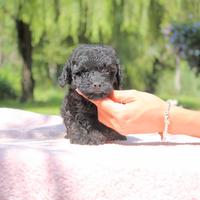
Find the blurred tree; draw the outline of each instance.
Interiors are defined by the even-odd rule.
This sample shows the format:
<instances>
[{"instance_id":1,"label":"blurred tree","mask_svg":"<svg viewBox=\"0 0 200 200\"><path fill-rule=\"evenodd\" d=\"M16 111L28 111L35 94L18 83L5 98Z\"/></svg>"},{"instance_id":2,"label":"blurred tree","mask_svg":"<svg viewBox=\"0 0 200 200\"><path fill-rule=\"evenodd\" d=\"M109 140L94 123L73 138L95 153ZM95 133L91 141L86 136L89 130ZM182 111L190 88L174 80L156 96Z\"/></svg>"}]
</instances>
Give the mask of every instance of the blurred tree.
<instances>
[{"instance_id":1,"label":"blurred tree","mask_svg":"<svg viewBox=\"0 0 200 200\"><path fill-rule=\"evenodd\" d=\"M7 18L12 18L15 24L16 35L18 43L18 49L23 61L22 79L21 84L22 82L22 91L21 100L23 101L32 100L33 96L34 82L32 74L32 35L29 21L23 18L24 10L23 6L26 6L25 2L23 1L14 2L18 4L13 5L13 1L6 1L2 0L1 3L1 8L0 12L4 14ZM25 11L29 13L29 10Z\"/></svg>"},{"instance_id":2,"label":"blurred tree","mask_svg":"<svg viewBox=\"0 0 200 200\"><path fill-rule=\"evenodd\" d=\"M119 55L124 66L125 78L124 84L126 88L133 88L150 91L154 92L160 76L164 68L174 65L174 57L166 56L167 55L165 46L166 42L162 32L165 27L173 21L177 22L191 20L189 21L199 20L200 1L196 0L176 0L172 1L158 0L92 0L28 0L0 0L0 17L5 20L12 19L16 26L5 26L6 30L15 33L13 34L18 40L18 46L20 54L24 63L23 67L22 82L22 100L32 99L34 89L33 72L35 81L44 83L48 76L55 81L60 67L76 45L80 43L102 43L109 44L115 47ZM4 29L0 27L0 33Z\"/></svg>"},{"instance_id":3,"label":"blurred tree","mask_svg":"<svg viewBox=\"0 0 200 200\"><path fill-rule=\"evenodd\" d=\"M32 74L32 35L30 29L30 25L27 23L26 23L19 19L15 19L17 34L18 41L18 45L19 51L23 59L23 64L24 62L22 73L22 92L21 101L33 100L33 96L34 82Z\"/></svg>"},{"instance_id":4,"label":"blurred tree","mask_svg":"<svg viewBox=\"0 0 200 200\"><path fill-rule=\"evenodd\" d=\"M196 23L185 24L172 24L171 28L169 32L169 38L170 42L173 46L175 52L182 58L187 60L189 64L192 68L195 68L197 73L200 73L200 22Z\"/></svg>"},{"instance_id":5,"label":"blurred tree","mask_svg":"<svg viewBox=\"0 0 200 200\"><path fill-rule=\"evenodd\" d=\"M160 3L164 6L165 14L162 23L163 30L164 36L167 36L167 41L163 40L163 43L169 43L169 36L170 38L170 43L172 44L174 39L176 40L175 44L173 44L174 49L171 53L171 57L173 57L169 60L174 60L174 65L173 63L175 76L174 77L174 88L176 89L176 93L179 94L182 90L181 73L180 62L181 64L180 58L182 57L183 59L183 52L180 47L180 40L182 40L181 44L182 43L185 43L185 45L188 41L183 42L184 29L182 33L178 33L178 27L176 27L176 25L181 24L190 24L200 20L200 15L200 1L196 0L176 0L174 1L160 1ZM191 37L196 37L196 40L198 40L199 36L197 33L196 36L195 36L191 34ZM191 67L194 66L192 62L188 62ZM169 61L165 60L165 64ZM188 34L190 34L189 31L188 29Z\"/></svg>"}]
</instances>

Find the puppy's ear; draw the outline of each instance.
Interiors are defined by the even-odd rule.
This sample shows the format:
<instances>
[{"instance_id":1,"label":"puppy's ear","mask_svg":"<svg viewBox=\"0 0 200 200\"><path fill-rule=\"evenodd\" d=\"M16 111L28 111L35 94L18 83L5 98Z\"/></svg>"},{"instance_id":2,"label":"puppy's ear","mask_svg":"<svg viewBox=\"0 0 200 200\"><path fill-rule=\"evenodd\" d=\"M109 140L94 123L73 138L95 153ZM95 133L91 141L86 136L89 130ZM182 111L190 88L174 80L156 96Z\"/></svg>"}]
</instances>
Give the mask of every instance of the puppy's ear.
<instances>
[{"instance_id":1,"label":"puppy's ear","mask_svg":"<svg viewBox=\"0 0 200 200\"><path fill-rule=\"evenodd\" d=\"M63 87L67 84L71 84L72 79L71 72L71 66L70 61L67 61L63 68L63 70L59 78L58 77L58 81L61 87Z\"/></svg>"},{"instance_id":2,"label":"puppy's ear","mask_svg":"<svg viewBox=\"0 0 200 200\"><path fill-rule=\"evenodd\" d=\"M120 89L121 85L121 81L122 77L120 76L122 76L120 63L119 64L119 60L118 59L116 65L117 69L116 78L114 79L116 79L114 84L114 88L116 89Z\"/></svg>"}]
</instances>

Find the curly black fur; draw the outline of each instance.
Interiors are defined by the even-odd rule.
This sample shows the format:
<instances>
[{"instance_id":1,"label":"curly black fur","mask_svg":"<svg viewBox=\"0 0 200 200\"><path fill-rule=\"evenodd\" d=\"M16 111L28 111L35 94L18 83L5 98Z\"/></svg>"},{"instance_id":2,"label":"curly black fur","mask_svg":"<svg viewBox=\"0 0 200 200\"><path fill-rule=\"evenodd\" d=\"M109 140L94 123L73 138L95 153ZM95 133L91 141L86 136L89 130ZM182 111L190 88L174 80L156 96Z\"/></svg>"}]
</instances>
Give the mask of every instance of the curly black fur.
<instances>
[{"instance_id":1,"label":"curly black fur","mask_svg":"<svg viewBox=\"0 0 200 200\"><path fill-rule=\"evenodd\" d=\"M63 69L61 76L59 78L59 82L62 87L67 84L69 84L69 93L65 96L61 112L67 131L66 138L70 139L70 143L83 144L101 144L105 143L109 141L118 140L126 140L126 137L119 134L113 130L107 127L98 121L97 112L96 106L78 94L75 89L79 89L84 95L91 99L97 99L106 97L112 93L113 89L119 89L121 76L120 71L120 67L119 62L116 56L114 49L108 46L92 45L81 45L75 49L72 54L69 58Z\"/></svg>"}]
</instances>

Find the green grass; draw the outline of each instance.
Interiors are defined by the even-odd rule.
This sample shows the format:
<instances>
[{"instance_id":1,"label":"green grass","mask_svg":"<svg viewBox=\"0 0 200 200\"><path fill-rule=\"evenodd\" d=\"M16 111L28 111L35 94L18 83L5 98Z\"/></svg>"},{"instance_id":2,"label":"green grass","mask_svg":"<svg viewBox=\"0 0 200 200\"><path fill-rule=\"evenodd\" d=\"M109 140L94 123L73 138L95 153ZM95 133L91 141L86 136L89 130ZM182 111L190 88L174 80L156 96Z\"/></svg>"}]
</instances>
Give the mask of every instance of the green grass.
<instances>
[{"instance_id":1,"label":"green grass","mask_svg":"<svg viewBox=\"0 0 200 200\"><path fill-rule=\"evenodd\" d=\"M44 114L57 115L61 114L60 113L60 109L64 94L64 90L57 88L51 87L53 88L36 88L35 93L35 101L31 102L22 103L18 100L6 100L0 101L0 107L5 107L22 109L24 110L31 111Z\"/></svg>"},{"instance_id":2,"label":"green grass","mask_svg":"<svg viewBox=\"0 0 200 200\"><path fill-rule=\"evenodd\" d=\"M178 97L179 104L182 105L183 105L183 107L196 110L200 110L200 97L199 99L197 98L193 98L185 96L184 98L184 96L179 98Z\"/></svg>"},{"instance_id":3,"label":"green grass","mask_svg":"<svg viewBox=\"0 0 200 200\"><path fill-rule=\"evenodd\" d=\"M0 101L0 107L3 107L16 108L39 113L46 114L58 115L60 112L60 102L59 104L57 100L53 100L51 99L50 101L42 102L43 101L38 101L25 103L21 103L18 101L10 100L4 101Z\"/></svg>"},{"instance_id":4,"label":"green grass","mask_svg":"<svg viewBox=\"0 0 200 200\"><path fill-rule=\"evenodd\" d=\"M178 105L183 107L186 108L194 110L200 110L200 98L198 97L187 96L183 95L179 96L171 96L161 95L160 97L166 100L169 99L176 99L178 101Z\"/></svg>"},{"instance_id":5,"label":"green grass","mask_svg":"<svg viewBox=\"0 0 200 200\"><path fill-rule=\"evenodd\" d=\"M63 100L64 94L66 89L62 89L55 87L51 87L47 88L36 88L35 91L35 101L31 102L23 103L21 103L17 100L6 100L0 101L0 107L5 107L22 109L24 110L31 111L44 114L57 115L61 114L60 113L60 108ZM176 99L178 100L178 104L186 108L197 110L200 110L200 99L197 97L185 96L181 96L175 97L171 96L161 95L161 98L166 99Z\"/></svg>"}]
</instances>

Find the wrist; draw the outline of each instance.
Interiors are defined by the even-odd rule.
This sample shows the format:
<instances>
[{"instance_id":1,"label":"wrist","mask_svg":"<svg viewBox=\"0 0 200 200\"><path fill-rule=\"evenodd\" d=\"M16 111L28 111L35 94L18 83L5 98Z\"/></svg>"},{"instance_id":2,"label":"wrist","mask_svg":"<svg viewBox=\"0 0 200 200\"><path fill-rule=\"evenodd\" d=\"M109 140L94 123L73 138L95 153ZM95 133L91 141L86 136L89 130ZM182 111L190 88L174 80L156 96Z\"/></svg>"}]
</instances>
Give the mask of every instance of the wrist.
<instances>
[{"instance_id":1,"label":"wrist","mask_svg":"<svg viewBox=\"0 0 200 200\"><path fill-rule=\"evenodd\" d=\"M158 127L158 131L159 133L163 133L163 132L165 128L165 112L166 112L168 108L168 104L166 101L165 104L162 106L163 107L158 110L159 113L158 114L159 119L158 117L158 120L159 124ZM170 114L170 111L169 112Z\"/></svg>"},{"instance_id":2,"label":"wrist","mask_svg":"<svg viewBox=\"0 0 200 200\"><path fill-rule=\"evenodd\" d=\"M177 134L186 133L186 127L190 126L190 124L188 124L187 115L190 113L187 113L187 110L183 108L179 107L178 108L177 106L172 108L169 116L170 120L169 131L169 133L173 134Z\"/></svg>"}]
</instances>

